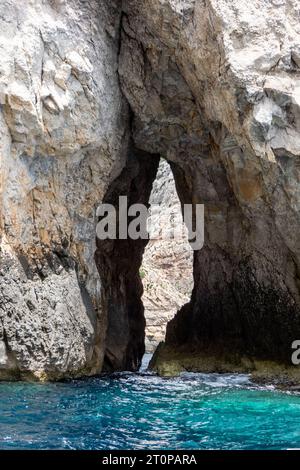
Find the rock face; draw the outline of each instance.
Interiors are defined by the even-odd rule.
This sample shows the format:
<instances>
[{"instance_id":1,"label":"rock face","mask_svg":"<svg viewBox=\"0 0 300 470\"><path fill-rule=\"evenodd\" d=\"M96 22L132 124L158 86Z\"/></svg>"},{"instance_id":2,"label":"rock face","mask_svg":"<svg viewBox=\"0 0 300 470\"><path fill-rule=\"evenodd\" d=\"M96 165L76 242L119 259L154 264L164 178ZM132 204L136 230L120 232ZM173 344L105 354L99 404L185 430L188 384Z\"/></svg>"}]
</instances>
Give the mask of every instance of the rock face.
<instances>
[{"instance_id":1,"label":"rock face","mask_svg":"<svg viewBox=\"0 0 300 470\"><path fill-rule=\"evenodd\" d=\"M299 97L300 73L298 57L300 34L299 25L300 5L296 0L246 2L241 0L175 1L124 1L119 71L122 89L134 113L133 134L136 146L164 156L171 164L181 202L205 203L205 247L194 255L194 288L191 302L182 309L168 326L166 342L170 348L201 351L221 356L227 352L239 357L243 354L253 357L265 358L291 364L291 342L300 335L299 288L300 283L299 192L299 141Z\"/></svg>"},{"instance_id":2,"label":"rock face","mask_svg":"<svg viewBox=\"0 0 300 470\"><path fill-rule=\"evenodd\" d=\"M116 72L121 11L117 2L51 1L34 0L25 3L12 0L6 0L0 4L0 49L1 53L0 80L1 248L0 259L0 378L15 377L59 378L63 376L93 373L102 369L103 345L106 327L106 317L100 306L100 279L94 262L96 210L114 174L119 172L125 162L128 120L126 105L120 91Z\"/></svg>"},{"instance_id":3,"label":"rock face","mask_svg":"<svg viewBox=\"0 0 300 470\"><path fill-rule=\"evenodd\" d=\"M290 364L292 342L300 337L300 9L298 0L131 0L124 1L36 0L24 4L15 0L5 0L0 5L1 37L0 91L1 225L0 303L0 377L58 378L62 376L94 373L106 369L138 368L144 349L144 314L140 299L142 292L139 270L145 244L120 241L98 244L94 263L96 208L101 201L115 201L119 194L127 195L131 201L148 201L160 156L170 163L181 203L205 204L205 246L194 254L194 287L191 299L168 325L166 341L168 351L179 350L218 357L228 354L237 361L244 355L251 359L271 360L280 364Z\"/></svg>"},{"instance_id":4,"label":"rock face","mask_svg":"<svg viewBox=\"0 0 300 470\"><path fill-rule=\"evenodd\" d=\"M151 213L148 222L150 234L150 239L145 249L140 274L144 288L142 299L145 309L144 313L146 322L145 337L146 352L153 353L159 343L165 339L167 322L172 320L179 309L190 300L193 284L193 252L188 242L188 233L183 221L180 202L177 194L174 179L169 165L163 158L160 163L149 200Z\"/></svg>"}]
</instances>

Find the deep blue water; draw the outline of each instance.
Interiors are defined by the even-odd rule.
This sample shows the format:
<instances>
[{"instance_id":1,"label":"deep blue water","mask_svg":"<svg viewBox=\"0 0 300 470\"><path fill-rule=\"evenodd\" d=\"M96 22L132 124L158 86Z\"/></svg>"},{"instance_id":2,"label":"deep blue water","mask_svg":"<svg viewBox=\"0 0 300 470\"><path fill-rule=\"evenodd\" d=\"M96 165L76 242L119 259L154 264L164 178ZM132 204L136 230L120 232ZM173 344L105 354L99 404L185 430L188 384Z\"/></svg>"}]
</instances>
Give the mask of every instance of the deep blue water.
<instances>
[{"instance_id":1,"label":"deep blue water","mask_svg":"<svg viewBox=\"0 0 300 470\"><path fill-rule=\"evenodd\" d=\"M262 387L252 384L246 375L187 374L175 379L163 379L147 373L136 374L125 373L117 375L55 384L0 383L0 449L199 449L275 449L300 448L300 395L276 391L271 387Z\"/></svg>"}]
</instances>

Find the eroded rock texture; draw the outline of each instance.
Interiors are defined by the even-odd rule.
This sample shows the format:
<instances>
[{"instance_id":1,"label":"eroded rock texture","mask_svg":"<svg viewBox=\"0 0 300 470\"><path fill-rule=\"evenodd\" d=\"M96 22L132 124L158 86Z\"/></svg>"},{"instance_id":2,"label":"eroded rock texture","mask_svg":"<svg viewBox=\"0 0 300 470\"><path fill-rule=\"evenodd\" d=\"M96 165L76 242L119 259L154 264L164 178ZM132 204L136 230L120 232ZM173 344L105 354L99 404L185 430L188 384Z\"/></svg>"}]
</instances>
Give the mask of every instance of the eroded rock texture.
<instances>
[{"instance_id":1,"label":"eroded rock texture","mask_svg":"<svg viewBox=\"0 0 300 470\"><path fill-rule=\"evenodd\" d=\"M149 200L150 206L150 215L148 221L149 235L150 239L145 249L143 260L140 270L140 275L144 288L142 299L144 305L146 325L145 334L145 342L146 352L154 352L159 343L165 340L166 328L168 321L172 320L179 309L190 300L193 284L193 252L188 241L188 231L184 224L181 209L181 205L178 197L172 172L168 163L163 158L160 163Z\"/></svg>"},{"instance_id":2,"label":"eroded rock texture","mask_svg":"<svg viewBox=\"0 0 300 470\"><path fill-rule=\"evenodd\" d=\"M0 290L0 377L27 377L49 378L101 371L103 356L103 344L106 327L106 316L100 307L100 281L94 261L95 241L96 207L101 201L110 181L122 168L126 152L128 118L126 105L120 91L116 72L119 37L119 22L121 11L117 2L36 0L25 2L6 0L0 4L0 85L1 239Z\"/></svg>"},{"instance_id":3,"label":"eroded rock texture","mask_svg":"<svg viewBox=\"0 0 300 470\"><path fill-rule=\"evenodd\" d=\"M300 258L299 217L300 179L299 164L299 85L299 28L300 6L296 0L260 1L227 0L185 1L132 1L123 3L122 35L119 68L122 89L134 113L133 135L137 146L147 151L161 154L171 162L181 202L205 203L206 212L205 247L195 255L194 274L195 286L190 304L182 309L168 327L167 345L184 345L186 349L209 350L219 354L227 350L243 354L290 363L292 341L300 334L299 293Z\"/></svg>"},{"instance_id":4,"label":"eroded rock texture","mask_svg":"<svg viewBox=\"0 0 300 470\"><path fill-rule=\"evenodd\" d=\"M6 0L1 2L0 125L1 191L0 346L1 376L53 378L101 371L104 354L107 368L137 367L143 352L143 313L140 307L141 283L136 280L144 246L133 247L132 268L128 264L128 252L116 244L111 259L106 247L95 256L103 284L102 292L94 258L96 207L106 197L110 197L125 165L130 170L133 157L135 169L125 184L129 197L147 199L159 156L166 158L171 165L181 203L204 203L206 210L205 247L194 255L194 287L191 302L182 309L168 326L167 341L168 347L222 355L225 351L290 364L291 342L300 337L300 159L300 6L298 0L132 0L123 1L39 0L24 2ZM146 185L132 192L132 183L139 174ZM141 167L146 160L150 178ZM120 319L117 330L111 327Z\"/></svg>"}]
</instances>

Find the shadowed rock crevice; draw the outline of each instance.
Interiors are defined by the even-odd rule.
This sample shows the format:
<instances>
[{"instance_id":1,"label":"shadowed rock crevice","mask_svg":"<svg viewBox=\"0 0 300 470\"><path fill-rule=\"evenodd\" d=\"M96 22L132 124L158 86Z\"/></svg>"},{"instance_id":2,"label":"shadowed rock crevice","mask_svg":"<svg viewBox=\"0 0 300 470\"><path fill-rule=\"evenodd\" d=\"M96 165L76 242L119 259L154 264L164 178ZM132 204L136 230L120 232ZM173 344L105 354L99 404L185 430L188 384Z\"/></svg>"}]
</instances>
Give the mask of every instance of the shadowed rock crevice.
<instances>
[{"instance_id":1,"label":"shadowed rock crevice","mask_svg":"<svg viewBox=\"0 0 300 470\"><path fill-rule=\"evenodd\" d=\"M145 350L144 342L145 330L144 308L141 299L143 288L139 272L142 261L143 252L148 240L141 239L133 240L129 238L113 240L109 239L103 240L98 239L95 258L102 282L102 300L103 310L107 316L107 328L103 371L119 370L138 370ZM135 203L143 204L147 206L159 163L159 156L140 151L132 147L128 154L126 165L118 178L112 182L102 202L112 204L117 210L119 206L119 196L127 196L128 207ZM128 216L128 224L132 220ZM117 234L119 228L117 223Z\"/></svg>"}]
</instances>

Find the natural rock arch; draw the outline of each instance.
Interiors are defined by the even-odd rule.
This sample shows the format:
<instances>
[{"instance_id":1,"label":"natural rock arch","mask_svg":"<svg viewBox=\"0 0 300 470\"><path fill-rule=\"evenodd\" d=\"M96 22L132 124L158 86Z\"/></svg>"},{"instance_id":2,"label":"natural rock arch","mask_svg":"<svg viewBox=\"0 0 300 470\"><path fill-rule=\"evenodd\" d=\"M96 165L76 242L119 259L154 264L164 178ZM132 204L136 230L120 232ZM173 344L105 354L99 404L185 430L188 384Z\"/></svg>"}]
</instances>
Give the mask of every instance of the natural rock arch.
<instances>
[{"instance_id":1,"label":"natural rock arch","mask_svg":"<svg viewBox=\"0 0 300 470\"><path fill-rule=\"evenodd\" d=\"M300 204L299 21L300 9L298 0L242 2L238 0L191 0L65 1L59 2L36 0L25 9L19 2L10 1L3 3L0 17L4 60L1 64L0 107L1 190L0 377L34 377L42 379L98 373L102 368L106 340L109 284L106 279L102 289L93 259L95 248L96 207L112 190L115 182L132 157L138 170L146 185L134 195L146 200L160 154L171 164L181 202L206 204L205 247L196 254L194 264L194 290L190 304L182 309L169 325L166 343L171 355L176 350L220 357L226 353L240 361L242 355L281 362L280 370L290 363L291 343L300 336L300 221L299 210ZM121 353L111 368L138 367L143 345L138 332L139 340L120 345ZM112 292L122 315L128 311L130 297L126 288L118 300ZM110 262L104 248L104 264L97 266L102 273ZM134 259L138 261L143 249L139 247ZM139 332L143 321L138 321L135 327ZM132 284L138 287L131 271Z\"/></svg>"},{"instance_id":2,"label":"natural rock arch","mask_svg":"<svg viewBox=\"0 0 300 470\"><path fill-rule=\"evenodd\" d=\"M132 129L135 145L143 150L164 155L172 167L181 202L204 203L206 210L205 247L194 255L194 290L190 304L182 309L168 327L166 344L173 353L180 347L188 353L193 351L215 357L229 357L229 369L245 355L250 359L244 367L255 368L254 359L272 360L291 365L291 343L300 334L299 245L299 162L300 149L294 138L299 131L299 109L295 80L300 75L296 62L291 59L297 48L293 43L286 44L282 54L275 52L276 60L266 52L265 41L274 52L283 37L288 20L293 24L293 16L299 13L295 2L289 1L289 10L277 5L276 38L271 34L268 22L270 15L270 2L259 3L264 12L259 30L251 24L252 6L233 2L141 2L133 0L123 5L125 11L122 18L119 72L122 90L130 105L134 116ZM238 34L247 36L247 42L237 39ZM246 17L248 22L246 32L242 23ZM248 61L246 66L241 59L246 55ZM257 50L258 34L261 42Z\"/></svg>"}]
</instances>

